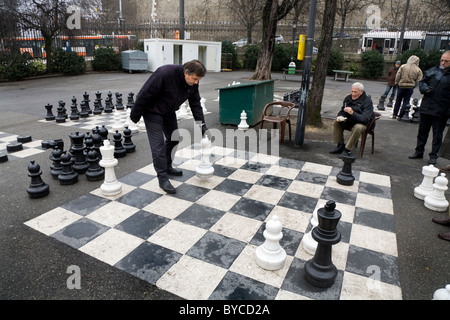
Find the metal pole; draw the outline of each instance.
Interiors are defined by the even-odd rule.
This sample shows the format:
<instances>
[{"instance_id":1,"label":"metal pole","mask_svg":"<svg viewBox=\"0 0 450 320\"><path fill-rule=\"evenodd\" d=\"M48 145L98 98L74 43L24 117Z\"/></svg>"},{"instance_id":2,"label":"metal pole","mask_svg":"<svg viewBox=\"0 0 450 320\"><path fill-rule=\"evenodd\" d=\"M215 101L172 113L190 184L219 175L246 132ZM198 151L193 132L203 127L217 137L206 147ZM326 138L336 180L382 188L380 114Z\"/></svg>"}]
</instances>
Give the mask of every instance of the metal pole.
<instances>
[{"instance_id":1,"label":"metal pole","mask_svg":"<svg viewBox=\"0 0 450 320\"><path fill-rule=\"evenodd\" d=\"M403 43L405 28L407 17L407 15L409 7L410 0L407 0L406 2L406 6L404 14L404 18L403 20L401 32L399 42L398 53L396 54L400 55L402 53L403 47Z\"/></svg>"},{"instance_id":2,"label":"metal pole","mask_svg":"<svg viewBox=\"0 0 450 320\"><path fill-rule=\"evenodd\" d=\"M309 91L310 81L310 74L312 58L312 55L314 40L315 20L317 0L311 0L310 3L309 16L307 32L307 38L305 44L305 50L304 65L300 95L297 124L296 128L295 141L295 146L303 146L305 127L305 120L307 103Z\"/></svg>"},{"instance_id":3,"label":"metal pole","mask_svg":"<svg viewBox=\"0 0 450 320\"><path fill-rule=\"evenodd\" d=\"M185 39L185 26L184 9L184 0L180 0L180 12L179 16L180 30L179 29L180 35L180 39Z\"/></svg>"}]
</instances>

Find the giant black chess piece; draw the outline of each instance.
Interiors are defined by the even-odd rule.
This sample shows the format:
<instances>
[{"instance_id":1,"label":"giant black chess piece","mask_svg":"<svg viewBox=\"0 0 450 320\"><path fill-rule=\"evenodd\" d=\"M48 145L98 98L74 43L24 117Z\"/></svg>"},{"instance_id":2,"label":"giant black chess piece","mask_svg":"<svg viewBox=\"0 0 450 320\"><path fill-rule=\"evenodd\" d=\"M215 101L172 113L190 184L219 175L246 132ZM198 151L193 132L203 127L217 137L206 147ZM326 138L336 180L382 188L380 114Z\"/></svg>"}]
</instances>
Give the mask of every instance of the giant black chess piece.
<instances>
[{"instance_id":1,"label":"giant black chess piece","mask_svg":"<svg viewBox=\"0 0 450 320\"><path fill-rule=\"evenodd\" d=\"M60 174L58 175L58 179L61 185L69 185L74 184L79 181L78 180L78 173L73 170L72 165L71 155L68 152L64 151L61 156L61 160L62 170Z\"/></svg>"},{"instance_id":2,"label":"giant black chess piece","mask_svg":"<svg viewBox=\"0 0 450 320\"><path fill-rule=\"evenodd\" d=\"M48 185L41 179L42 172L39 165L34 161L36 160L31 160L29 165L28 166L28 172L29 170L28 176L31 177L31 183L27 190L29 197L33 199L40 198L47 196L49 193L49 185Z\"/></svg>"},{"instance_id":3,"label":"giant black chess piece","mask_svg":"<svg viewBox=\"0 0 450 320\"><path fill-rule=\"evenodd\" d=\"M87 156L87 160L89 164L89 168L88 169L85 173L88 181L98 181L104 179L104 168L99 165L99 159L97 153L97 151L92 147L88 149Z\"/></svg>"},{"instance_id":4,"label":"giant black chess piece","mask_svg":"<svg viewBox=\"0 0 450 320\"><path fill-rule=\"evenodd\" d=\"M54 148L49 157L52 162L50 166L52 178L57 180L59 175L62 171L61 158L63 151L58 145L55 145Z\"/></svg>"},{"instance_id":5,"label":"giant black chess piece","mask_svg":"<svg viewBox=\"0 0 450 320\"><path fill-rule=\"evenodd\" d=\"M84 139L85 135L78 132L74 132L76 133L71 133L69 136L71 140L71 149L70 149L74 156L74 159L73 170L80 174L81 174L85 173L89 166L88 162L86 160L86 156L84 152L84 151L86 147L84 143Z\"/></svg>"},{"instance_id":6,"label":"giant black chess piece","mask_svg":"<svg viewBox=\"0 0 450 320\"><path fill-rule=\"evenodd\" d=\"M127 153L131 153L135 151L136 147L132 140L131 141L132 135L131 130L126 126L123 132L124 142L123 141L123 146L127 151Z\"/></svg>"},{"instance_id":7,"label":"giant black chess piece","mask_svg":"<svg viewBox=\"0 0 450 320\"><path fill-rule=\"evenodd\" d=\"M45 107L47 111L45 118L46 121L50 121L55 120L55 117L52 111L53 105L52 105L48 103Z\"/></svg>"},{"instance_id":8,"label":"giant black chess piece","mask_svg":"<svg viewBox=\"0 0 450 320\"><path fill-rule=\"evenodd\" d=\"M113 135L114 147L114 157L117 158L125 157L127 153L127 149L125 149L122 143L122 135L117 129L116 131Z\"/></svg>"},{"instance_id":9,"label":"giant black chess piece","mask_svg":"<svg viewBox=\"0 0 450 320\"><path fill-rule=\"evenodd\" d=\"M313 238L318 243L314 258L306 262L305 267L305 279L311 284L317 287L324 288L328 288L333 285L337 276L337 268L332 262L332 245L337 244L341 238L341 234L337 229L337 225L341 217L341 212L335 209L336 205L334 201L331 200L326 203L324 207L318 210L318 226L313 229L311 234Z\"/></svg>"},{"instance_id":10,"label":"giant black chess piece","mask_svg":"<svg viewBox=\"0 0 450 320\"><path fill-rule=\"evenodd\" d=\"M352 173L352 163L354 163L357 157L350 152L343 152L340 156L344 163L342 170L338 173L336 177L337 181L339 184L348 186L353 185L355 178Z\"/></svg>"},{"instance_id":11,"label":"giant black chess piece","mask_svg":"<svg viewBox=\"0 0 450 320\"><path fill-rule=\"evenodd\" d=\"M379 100L379 104L377 106L378 110L385 110L384 104L386 97L385 95L382 95Z\"/></svg>"}]
</instances>

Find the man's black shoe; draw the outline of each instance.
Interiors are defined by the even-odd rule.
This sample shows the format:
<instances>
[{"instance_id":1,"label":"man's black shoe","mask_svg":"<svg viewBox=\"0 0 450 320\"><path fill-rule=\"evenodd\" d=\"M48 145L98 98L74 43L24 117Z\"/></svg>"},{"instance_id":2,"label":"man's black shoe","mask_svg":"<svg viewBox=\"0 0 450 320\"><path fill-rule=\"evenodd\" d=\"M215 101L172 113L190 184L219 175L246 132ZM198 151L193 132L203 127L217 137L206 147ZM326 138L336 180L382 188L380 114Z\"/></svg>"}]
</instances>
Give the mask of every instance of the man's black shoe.
<instances>
[{"instance_id":1,"label":"man's black shoe","mask_svg":"<svg viewBox=\"0 0 450 320\"><path fill-rule=\"evenodd\" d=\"M164 181L159 183L160 188L164 190L165 192L169 194L173 194L176 193L176 190L169 181Z\"/></svg>"},{"instance_id":2,"label":"man's black shoe","mask_svg":"<svg viewBox=\"0 0 450 320\"><path fill-rule=\"evenodd\" d=\"M328 152L331 154L339 154L343 152L345 147L345 145L341 143L340 143L336 146L337 147Z\"/></svg>"},{"instance_id":3,"label":"man's black shoe","mask_svg":"<svg viewBox=\"0 0 450 320\"><path fill-rule=\"evenodd\" d=\"M423 157L423 153L421 152L416 151L415 153L407 157L410 159L422 159Z\"/></svg>"},{"instance_id":4,"label":"man's black shoe","mask_svg":"<svg viewBox=\"0 0 450 320\"><path fill-rule=\"evenodd\" d=\"M429 165L435 165L437 161L437 157L430 157L429 161L428 162Z\"/></svg>"},{"instance_id":5,"label":"man's black shoe","mask_svg":"<svg viewBox=\"0 0 450 320\"><path fill-rule=\"evenodd\" d=\"M177 176L182 176L182 170L175 168L171 167L170 166L167 170L168 175Z\"/></svg>"}]
</instances>

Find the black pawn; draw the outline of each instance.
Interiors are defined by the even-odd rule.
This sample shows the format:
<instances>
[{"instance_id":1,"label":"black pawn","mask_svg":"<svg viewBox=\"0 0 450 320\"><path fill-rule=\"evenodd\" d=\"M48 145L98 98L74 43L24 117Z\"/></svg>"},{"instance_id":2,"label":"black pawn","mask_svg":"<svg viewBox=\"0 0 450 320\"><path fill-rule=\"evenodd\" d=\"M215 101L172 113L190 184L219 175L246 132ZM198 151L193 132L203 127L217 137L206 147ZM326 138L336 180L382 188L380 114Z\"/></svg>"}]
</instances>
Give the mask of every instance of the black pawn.
<instances>
[{"instance_id":1,"label":"black pawn","mask_svg":"<svg viewBox=\"0 0 450 320\"><path fill-rule=\"evenodd\" d=\"M102 111L100 107L99 102L100 101L96 100L94 102L94 108L93 113L94 115L98 115L102 114Z\"/></svg>"},{"instance_id":2,"label":"black pawn","mask_svg":"<svg viewBox=\"0 0 450 320\"><path fill-rule=\"evenodd\" d=\"M58 104L57 111L56 122L59 123L64 123L66 120L66 113L64 105L61 102L63 101L60 101L59 106Z\"/></svg>"},{"instance_id":3,"label":"black pawn","mask_svg":"<svg viewBox=\"0 0 450 320\"><path fill-rule=\"evenodd\" d=\"M99 165L99 160L98 155L96 150L92 147L93 148L90 148L87 154L87 160L89 164L89 168L86 172L86 176L88 181L98 181L104 179L104 168Z\"/></svg>"},{"instance_id":4,"label":"black pawn","mask_svg":"<svg viewBox=\"0 0 450 320\"><path fill-rule=\"evenodd\" d=\"M93 134L92 135L93 147L96 152L98 157L101 158L100 148L102 145L102 141L103 141L99 133L99 128L97 125L96 128L92 129Z\"/></svg>"},{"instance_id":5,"label":"black pawn","mask_svg":"<svg viewBox=\"0 0 450 320\"><path fill-rule=\"evenodd\" d=\"M401 119L402 122L411 122L410 117L409 119L409 114L411 106L409 103L405 106L405 110L403 115Z\"/></svg>"},{"instance_id":6,"label":"black pawn","mask_svg":"<svg viewBox=\"0 0 450 320\"><path fill-rule=\"evenodd\" d=\"M71 133L69 136L71 140L71 148L70 148L72 155L73 153L74 159L73 170L80 174L84 174L88 168L90 166L89 165L86 160L86 155L85 157L84 151L86 147L84 143L84 134L80 134L79 132L74 132L76 133Z\"/></svg>"},{"instance_id":7,"label":"black pawn","mask_svg":"<svg viewBox=\"0 0 450 320\"><path fill-rule=\"evenodd\" d=\"M90 100L89 99L89 93L88 95L86 91L83 95L85 106L88 113L88 114L92 114L92 111L89 104Z\"/></svg>"},{"instance_id":8,"label":"black pawn","mask_svg":"<svg viewBox=\"0 0 450 320\"><path fill-rule=\"evenodd\" d=\"M71 155L67 152L63 152L61 156L61 160L62 170L60 174L58 175L58 179L61 185L69 185L74 184L79 181L78 180L78 173L73 170L72 165Z\"/></svg>"},{"instance_id":9,"label":"black pawn","mask_svg":"<svg viewBox=\"0 0 450 320\"><path fill-rule=\"evenodd\" d=\"M40 167L36 162L35 164L35 160L31 160L29 165L28 166L28 172L29 170L28 176L31 177L31 183L27 190L29 197L33 199L40 198L47 196L49 193L49 185L48 185L42 180L41 176L42 172L41 173Z\"/></svg>"},{"instance_id":10,"label":"black pawn","mask_svg":"<svg viewBox=\"0 0 450 320\"><path fill-rule=\"evenodd\" d=\"M388 104L387 102L387 107L391 107L390 108L393 106L393 102L394 98L390 97L389 100Z\"/></svg>"},{"instance_id":11,"label":"black pawn","mask_svg":"<svg viewBox=\"0 0 450 320\"><path fill-rule=\"evenodd\" d=\"M108 137L108 132L109 134L108 130L105 125L101 125L103 126L100 128L98 132L101 137L102 141L106 140Z\"/></svg>"},{"instance_id":12,"label":"black pawn","mask_svg":"<svg viewBox=\"0 0 450 320\"><path fill-rule=\"evenodd\" d=\"M340 157L344 163L342 170L338 173L336 177L337 181L339 184L348 186L353 185L355 178L352 173L352 163L354 163L357 157L350 152L343 152L340 156Z\"/></svg>"},{"instance_id":13,"label":"black pawn","mask_svg":"<svg viewBox=\"0 0 450 320\"><path fill-rule=\"evenodd\" d=\"M61 156L63 152L60 148L56 145L51 153L49 157L52 162L50 166L51 172L51 174L54 179L58 179L59 174L61 174L62 170L61 160Z\"/></svg>"},{"instance_id":14,"label":"black pawn","mask_svg":"<svg viewBox=\"0 0 450 320\"><path fill-rule=\"evenodd\" d=\"M114 146L114 157L117 158L125 157L127 153L127 151L124 147L122 143L122 137L121 133L117 130L116 131L113 135Z\"/></svg>"},{"instance_id":15,"label":"black pawn","mask_svg":"<svg viewBox=\"0 0 450 320\"><path fill-rule=\"evenodd\" d=\"M105 103L104 112L107 113L112 113L113 111L112 107L112 103L108 95L105 99Z\"/></svg>"},{"instance_id":16,"label":"black pawn","mask_svg":"<svg viewBox=\"0 0 450 320\"><path fill-rule=\"evenodd\" d=\"M79 120L80 116L80 112L78 111L76 103L71 105L71 114L69 118L71 119L69 120Z\"/></svg>"},{"instance_id":17,"label":"black pawn","mask_svg":"<svg viewBox=\"0 0 450 320\"><path fill-rule=\"evenodd\" d=\"M47 109L47 115L46 113L45 119L46 121L50 121L55 120L55 117L53 113L52 114L52 110L53 106L51 104L47 104L46 106L45 104L46 111Z\"/></svg>"},{"instance_id":18,"label":"black pawn","mask_svg":"<svg viewBox=\"0 0 450 320\"><path fill-rule=\"evenodd\" d=\"M124 140L123 145L127 152L127 153L131 153L135 151L136 147L132 141L131 139L132 135L131 130L126 126L123 132L123 134Z\"/></svg>"},{"instance_id":19,"label":"black pawn","mask_svg":"<svg viewBox=\"0 0 450 320\"><path fill-rule=\"evenodd\" d=\"M134 93L132 92L130 92L127 97L127 103L126 107L128 108L132 108L134 105Z\"/></svg>"},{"instance_id":20,"label":"black pawn","mask_svg":"<svg viewBox=\"0 0 450 320\"><path fill-rule=\"evenodd\" d=\"M86 106L86 102L84 101L83 100L80 104L80 110L81 108L80 115L81 118L85 118L89 117L89 113L87 108Z\"/></svg>"},{"instance_id":21,"label":"black pawn","mask_svg":"<svg viewBox=\"0 0 450 320\"><path fill-rule=\"evenodd\" d=\"M380 97L379 104L377 106L378 110L385 110L384 104L386 97L387 96L383 95Z\"/></svg>"},{"instance_id":22,"label":"black pawn","mask_svg":"<svg viewBox=\"0 0 450 320\"><path fill-rule=\"evenodd\" d=\"M314 258L306 262L305 267L305 279L311 284L317 287L324 288L328 288L333 285L337 276L337 269L332 262L332 245L339 243L342 235L340 233L337 229L337 225L341 217L341 213L335 209L336 205L334 201L330 200L325 205L325 207L318 210L318 226L313 229L311 234L313 238L318 243Z\"/></svg>"},{"instance_id":23,"label":"black pawn","mask_svg":"<svg viewBox=\"0 0 450 320\"><path fill-rule=\"evenodd\" d=\"M115 93L116 99L116 109L119 110L123 110L124 108L122 97L122 96L123 95L118 92Z\"/></svg>"}]
</instances>

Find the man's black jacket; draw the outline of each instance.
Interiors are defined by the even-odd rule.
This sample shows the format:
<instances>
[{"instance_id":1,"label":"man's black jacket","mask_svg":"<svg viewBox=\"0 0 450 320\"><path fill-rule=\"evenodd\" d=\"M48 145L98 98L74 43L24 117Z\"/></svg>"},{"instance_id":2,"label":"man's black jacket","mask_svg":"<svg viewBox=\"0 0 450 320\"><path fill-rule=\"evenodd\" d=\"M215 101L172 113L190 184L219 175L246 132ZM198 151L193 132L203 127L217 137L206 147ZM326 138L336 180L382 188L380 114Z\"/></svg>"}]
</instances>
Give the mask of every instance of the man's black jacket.
<instances>
[{"instance_id":1,"label":"man's black jacket","mask_svg":"<svg viewBox=\"0 0 450 320\"><path fill-rule=\"evenodd\" d=\"M338 114L338 116L343 116L348 119L343 123L346 128L350 128L359 123L367 126L374 117L373 108L373 103L370 97L366 95L365 90L357 100L353 100L351 95L346 96L343 102L341 109ZM354 113L351 115L343 111L346 106L353 108Z\"/></svg>"},{"instance_id":2,"label":"man's black jacket","mask_svg":"<svg viewBox=\"0 0 450 320\"><path fill-rule=\"evenodd\" d=\"M450 68L442 69L437 66L427 70L424 78L419 83L419 90L424 95L420 107L420 113L438 117L446 117L450 115Z\"/></svg>"},{"instance_id":3,"label":"man's black jacket","mask_svg":"<svg viewBox=\"0 0 450 320\"><path fill-rule=\"evenodd\" d=\"M181 65L166 65L157 69L145 83L137 95L134 105L131 111L130 117L133 122L137 122L141 116L146 113L156 113L164 116L172 113L178 110L181 104L187 100L189 101L189 105L193 114L195 120L204 123L204 117L200 101L199 87L198 84L190 86L186 83L183 66Z\"/></svg>"}]
</instances>

